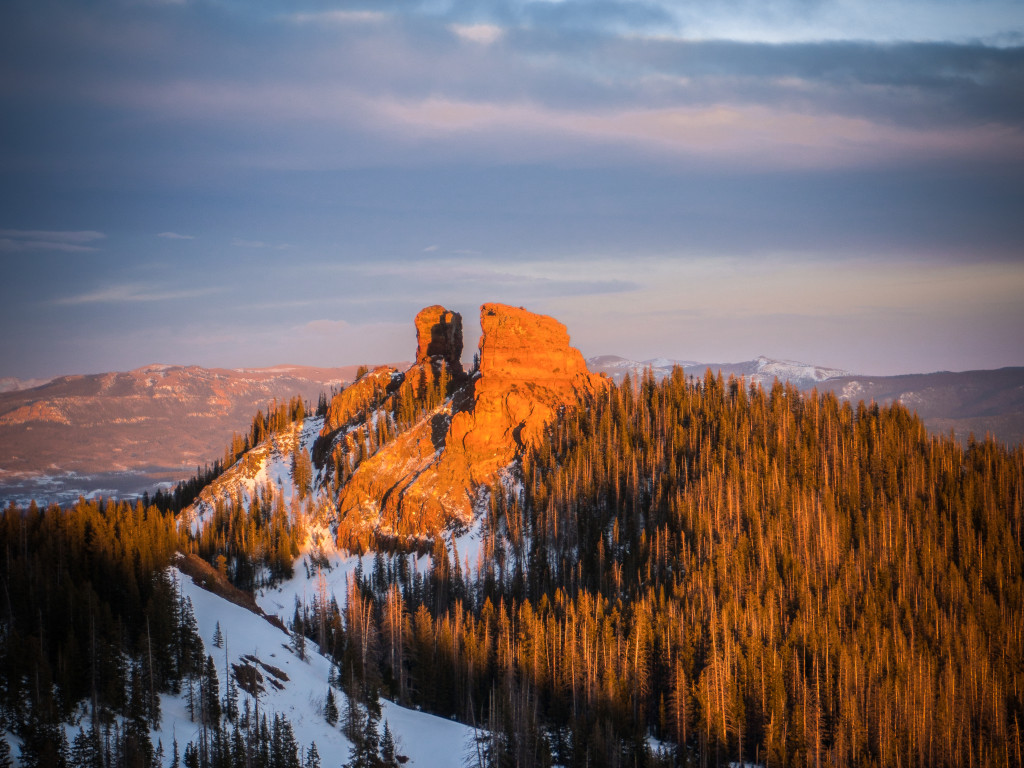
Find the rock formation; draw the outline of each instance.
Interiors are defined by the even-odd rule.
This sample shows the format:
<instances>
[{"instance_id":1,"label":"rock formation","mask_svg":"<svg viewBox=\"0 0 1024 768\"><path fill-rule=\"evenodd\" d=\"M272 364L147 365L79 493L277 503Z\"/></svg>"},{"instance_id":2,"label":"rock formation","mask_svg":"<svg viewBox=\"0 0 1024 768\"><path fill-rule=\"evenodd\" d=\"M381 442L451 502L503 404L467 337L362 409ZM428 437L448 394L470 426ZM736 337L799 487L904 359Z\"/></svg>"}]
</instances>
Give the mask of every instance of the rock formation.
<instances>
[{"instance_id":1,"label":"rock formation","mask_svg":"<svg viewBox=\"0 0 1024 768\"><path fill-rule=\"evenodd\" d=\"M478 484L490 482L498 470L509 464L523 448L536 444L543 436L544 427L565 407L578 405L608 385L604 379L589 373L581 353L571 346L566 327L553 318L500 304L486 304L481 307L480 375L476 383L473 408L453 417L450 433L453 452L461 450L469 467L472 482Z\"/></svg>"},{"instance_id":2,"label":"rock formation","mask_svg":"<svg viewBox=\"0 0 1024 768\"><path fill-rule=\"evenodd\" d=\"M383 392L392 392L382 403L377 419L388 413L389 423L399 424L398 412L408 413L408 398L415 398L420 407L416 422L406 426L360 463L340 489L338 500L339 528L346 544L361 540L371 531L405 538L431 535L453 520L470 521L478 488L491 483L528 447L542 440L545 426L566 407L579 407L607 385L607 380L589 373L580 352L570 346L566 327L549 317L498 304L485 304L481 309L480 372L468 380L461 368L462 333L461 316L436 305L417 314L417 362L405 374L396 390L392 384L352 394L347 402L340 401L349 390L334 399L323 435L343 427L344 417ZM421 393L434 386L434 399L424 400Z\"/></svg>"},{"instance_id":3,"label":"rock formation","mask_svg":"<svg viewBox=\"0 0 1024 768\"><path fill-rule=\"evenodd\" d=\"M365 420L366 414L382 406L388 396L395 389L398 370L389 366L381 366L363 376L334 397L330 402L321 433L324 438L352 422Z\"/></svg>"},{"instance_id":4,"label":"rock formation","mask_svg":"<svg viewBox=\"0 0 1024 768\"><path fill-rule=\"evenodd\" d=\"M420 310L415 319L415 324L417 335L417 344L416 363L421 364L428 362L435 357L442 357L453 371L462 372L461 357L463 347L462 326L462 318L459 313L451 312L438 304Z\"/></svg>"}]
</instances>

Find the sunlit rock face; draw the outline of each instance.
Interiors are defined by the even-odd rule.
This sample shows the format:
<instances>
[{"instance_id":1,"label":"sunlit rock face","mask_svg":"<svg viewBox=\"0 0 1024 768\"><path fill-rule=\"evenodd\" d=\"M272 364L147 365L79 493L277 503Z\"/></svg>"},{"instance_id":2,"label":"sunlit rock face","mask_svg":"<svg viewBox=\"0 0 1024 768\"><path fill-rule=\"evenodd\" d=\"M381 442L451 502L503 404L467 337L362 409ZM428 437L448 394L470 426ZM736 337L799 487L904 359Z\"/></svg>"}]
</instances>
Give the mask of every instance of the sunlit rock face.
<instances>
[{"instance_id":1,"label":"sunlit rock face","mask_svg":"<svg viewBox=\"0 0 1024 768\"><path fill-rule=\"evenodd\" d=\"M535 444L542 438L544 428L564 407L575 407L606 386L605 379L589 373L581 353L571 346L566 327L553 318L502 304L486 304L481 307L480 375L476 383L472 408L454 415L450 432L450 444L464 456L471 480L477 484L490 482L498 470L510 464L523 448Z\"/></svg>"},{"instance_id":2,"label":"sunlit rock face","mask_svg":"<svg viewBox=\"0 0 1024 768\"><path fill-rule=\"evenodd\" d=\"M327 436L351 423L365 419L367 414L380 407L385 401L393 388L395 377L398 372L395 368L388 366L380 366L362 377L331 399L320 436Z\"/></svg>"},{"instance_id":3,"label":"sunlit rock face","mask_svg":"<svg viewBox=\"0 0 1024 768\"><path fill-rule=\"evenodd\" d=\"M416 363L421 364L431 361L435 357L441 357L453 371L462 371L461 360L463 345L462 318L459 313L452 312L439 305L434 305L420 310L415 319L417 343Z\"/></svg>"},{"instance_id":4,"label":"sunlit rock face","mask_svg":"<svg viewBox=\"0 0 1024 768\"><path fill-rule=\"evenodd\" d=\"M524 449L542 439L545 426L566 408L578 407L607 386L607 380L589 373L580 352L571 347L565 326L551 318L500 304L485 304L481 309L480 369L476 376L466 377L459 362L462 349L462 317L439 306L427 307L416 316L417 360L383 404L384 411L398 412L401 399L420 396L427 391L442 392L445 397L414 423L400 430L357 467L338 493L339 535L349 539L340 543L362 542L370 532L402 538L429 536L454 520L469 521L478 489L493 482L501 471L513 465ZM352 397L356 403L366 402L372 395L368 384L366 392ZM349 414L353 406L337 405L338 413ZM340 420L328 419L335 430Z\"/></svg>"}]
</instances>

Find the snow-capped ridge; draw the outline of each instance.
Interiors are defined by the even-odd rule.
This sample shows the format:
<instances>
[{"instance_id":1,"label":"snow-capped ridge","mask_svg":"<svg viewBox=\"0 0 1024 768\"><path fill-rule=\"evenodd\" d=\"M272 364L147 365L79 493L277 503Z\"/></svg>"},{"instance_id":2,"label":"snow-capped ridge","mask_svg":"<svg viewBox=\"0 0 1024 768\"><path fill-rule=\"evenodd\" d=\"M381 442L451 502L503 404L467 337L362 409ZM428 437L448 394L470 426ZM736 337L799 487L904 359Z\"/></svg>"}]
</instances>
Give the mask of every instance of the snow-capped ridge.
<instances>
[{"instance_id":1,"label":"snow-capped ridge","mask_svg":"<svg viewBox=\"0 0 1024 768\"><path fill-rule=\"evenodd\" d=\"M762 355L753 360L735 363L705 363L660 357L637 361L613 355L602 355L589 358L586 363L591 370L605 374L620 384L625 376L642 378L649 370L658 381L670 375L678 365L687 376L702 377L709 368L714 373L721 372L724 377L733 376L746 378L747 382L770 387L775 379L792 384L800 388L808 388L818 383L850 375L847 371L788 360L775 359Z\"/></svg>"}]
</instances>

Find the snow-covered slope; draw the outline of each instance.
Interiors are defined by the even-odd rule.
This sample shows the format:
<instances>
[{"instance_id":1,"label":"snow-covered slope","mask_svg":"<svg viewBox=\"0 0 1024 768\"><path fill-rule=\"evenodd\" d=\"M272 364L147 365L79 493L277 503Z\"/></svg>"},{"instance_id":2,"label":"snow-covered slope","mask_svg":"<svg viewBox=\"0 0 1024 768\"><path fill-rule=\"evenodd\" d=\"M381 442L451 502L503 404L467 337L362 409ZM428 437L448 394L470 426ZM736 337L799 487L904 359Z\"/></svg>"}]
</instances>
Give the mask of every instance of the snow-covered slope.
<instances>
[{"instance_id":1,"label":"snow-covered slope","mask_svg":"<svg viewBox=\"0 0 1024 768\"><path fill-rule=\"evenodd\" d=\"M202 491L198 499L182 513L181 520L190 524L195 533L213 511L218 499L240 498L246 504L250 503L260 489L269 485L278 493L282 495L285 506L289 508L298 497L292 471L292 458L297 450L311 458L313 445L323 424L323 417L310 417L293 424L286 430L271 434L269 438L251 450ZM319 484L315 483L312 498L319 496Z\"/></svg>"},{"instance_id":2,"label":"snow-covered slope","mask_svg":"<svg viewBox=\"0 0 1024 768\"><path fill-rule=\"evenodd\" d=\"M309 418L273 435L256 447L205 489L195 503L182 513L182 522L197 531L212 514L218 498L237 497L248 503L269 485L288 509L303 516L306 535L291 578L256 591L256 603L268 615L289 623L297 606L311 606L322 589L327 600L345 606L351 578L358 567L369 573L374 566L375 552L355 555L336 548L333 506L330 499L330 486L321 475L314 472L311 492L301 504L292 469L292 457L298 452L312 458L313 447L323 425L323 418ZM275 678L281 688L268 684L260 699L260 710L287 716L304 751L315 740L324 766L338 766L348 759L350 745L339 728L328 725L322 713L331 665L327 658L319 654L315 642L306 640L306 660L298 658L293 637L266 619L200 588L178 570L183 593L192 600L201 635L220 670L225 669L224 651L211 646L218 622L225 637L229 664L267 665L283 671L288 679ZM382 701L381 729L386 720L399 743L399 753L409 758L407 765L434 768L462 765L473 736L471 727ZM476 567L479 548L479 525L464 530L446 532L448 549L466 569ZM196 725L190 722L183 701L167 698L164 703L165 720L160 736L167 751L175 731L182 745L182 733L194 735ZM426 572L430 564L428 555L406 554L410 568ZM343 693L335 691L341 708Z\"/></svg>"},{"instance_id":3,"label":"snow-covered slope","mask_svg":"<svg viewBox=\"0 0 1024 768\"><path fill-rule=\"evenodd\" d=\"M751 375L757 377L763 382L769 383L776 378L782 381L787 381L799 387L807 386L835 378L850 375L847 371L786 360L775 360L761 356L754 361L755 369Z\"/></svg>"},{"instance_id":4,"label":"snow-covered slope","mask_svg":"<svg viewBox=\"0 0 1024 768\"><path fill-rule=\"evenodd\" d=\"M323 474L314 472L312 488L305 501L301 503L292 472L292 457L297 450L311 459L314 445L323 425L323 417L309 417L274 435L253 449L204 489L196 501L181 513L179 525L189 525L196 534L212 514L218 499L240 498L246 506L268 485L280 496L285 507L302 515L306 535L291 578L270 587L256 590L256 601L265 612L287 622L293 615L296 601L308 605L319 588L320 577L324 580L329 598L333 595L343 607L349 579L359 564L367 573L373 566L376 552L355 555L336 547L336 512L330 496L330 487ZM448 529L443 533L449 555L468 574L478 568L481 552L480 507L470 526ZM429 568L429 556L408 554L409 568L425 573ZM517 481L509 476L505 484L511 488ZM344 431L335 439L344 440ZM486 494L480 499L486 507Z\"/></svg>"},{"instance_id":5,"label":"snow-covered slope","mask_svg":"<svg viewBox=\"0 0 1024 768\"><path fill-rule=\"evenodd\" d=\"M292 724L303 753L314 740L325 766L338 766L347 759L351 745L337 726L328 725L322 713L331 666L329 660L318 653L314 642L306 640L306 659L300 659L294 649L291 636L261 617L199 587L187 576L175 570L183 594L191 599L203 642L220 670L224 669L225 649L215 649L213 642L218 623L223 634L229 664L257 664L267 679L273 678L278 685L267 684L259 702L261 712L284 714ZM468 726L400 706L383 699L381 725L387 720L399 744L399 753L409 757L408 765L420 768L444 768L463 765L463 750L471 743L473 731ZM189 721L183 700L165 697L163 726L159 736L167 750L176 733L179 744L196 737L196 724ZM239 705L243 707L248 694L241 691ZM283 672L283 677L268 671L267 666ZM334 694L342 700L343 694L336 690Z\"/></svg>"}]
</instances>

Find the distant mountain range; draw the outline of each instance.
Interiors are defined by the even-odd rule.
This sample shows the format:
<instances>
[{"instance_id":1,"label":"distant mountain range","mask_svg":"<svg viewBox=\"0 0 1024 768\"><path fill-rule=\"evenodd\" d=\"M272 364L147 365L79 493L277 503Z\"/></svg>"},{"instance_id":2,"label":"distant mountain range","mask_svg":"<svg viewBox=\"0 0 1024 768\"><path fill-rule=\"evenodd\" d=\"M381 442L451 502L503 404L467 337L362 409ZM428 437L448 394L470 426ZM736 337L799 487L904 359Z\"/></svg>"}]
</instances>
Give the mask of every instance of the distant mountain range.
<instances>
[{"instance_id":1,"label":"distant mountain range","mask_svg":"<svg viewBox=\"0 0 1024 768\"><path fill-rule=\"evenodd\" d=\"M659 358L637 361L611 355L588 358L587 364L592 371L604 373L619 382L627 374L641 376L649 368L657 379L669 374L677 364L687 375L702 376L707 368L726 377L736 376L769 388L776 378L805 391L817 388L819 392L829 391L856 404L861 400L888 404L897 400L920 416L930 431L948 434L951 430L960 441L966 441L972 433L979 439L989 432L999 441L1014 445L1024 443L1024 367L958 372L941 372L892 376L868 376L798 362L774 360L763 356L751 361L719 364Z\"/></svg>"},{"instance_id":2,"label":"distant mountain range","mask_svg":"<svg viewBox=\"0 0 1024 768\"><path fill-rule=\"evenodd\" d=\"M776 360L761 356L751 361L736 363L704 363L664 358L636 361L612 355L591 357L587 361L588 368L595 372L605 374L620 383L625 375L642 377L645 371L650 368L657 379L669 375L675 366L681 366L687 375L702 376L708 368L716 373L721 370L723 376L744 377L748 383L752 382L770 387L775 378L789 382L802 389L812 387L826 380L851 375L846 371L792 361Z\"/></svg>"},{"instance_id":3,"label":"distant mountain range","mask_svg":"<svg viewBox=\"0 0 1024 768\"><path fill-rule=\"evenodd\" d=\"M35 499L67 501L92 492L130 494L153 488L159 482L174 482L192 475L196 468L222 456L232 433L246 431L257 409L298 395L315 406L321 391L329 394L354 378L357 367L322 368L287 366L258 369L208 369L195 366L151 365L130 371L59 377L32 388L20 387L0 394L0 501Z\"/></svg>"}]
</instances>

